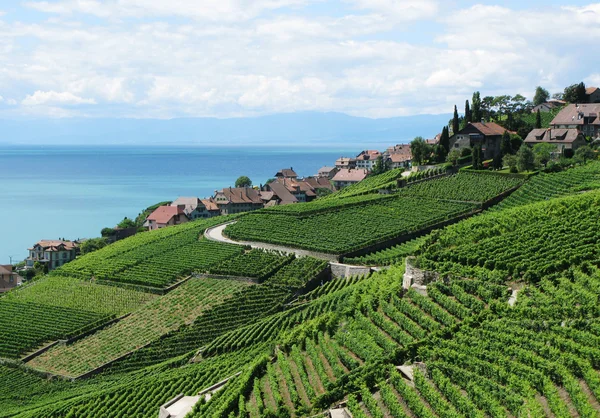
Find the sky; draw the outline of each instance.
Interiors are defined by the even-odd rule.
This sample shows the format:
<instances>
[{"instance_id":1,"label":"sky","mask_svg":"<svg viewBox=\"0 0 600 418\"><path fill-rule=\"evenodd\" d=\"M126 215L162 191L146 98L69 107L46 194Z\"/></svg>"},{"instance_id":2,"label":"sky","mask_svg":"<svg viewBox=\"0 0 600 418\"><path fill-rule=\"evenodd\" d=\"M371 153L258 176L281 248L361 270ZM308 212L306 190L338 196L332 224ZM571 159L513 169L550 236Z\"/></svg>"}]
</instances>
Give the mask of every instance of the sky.
<instances>
[{"instance_id":1,"label":"sky","mask_svg":"<svg viewBox=\"0 0 600 418\"><path fill-rule=\"evenodd\" d=\"M537 84L553 93L582 80L588 85L600 85L600 4L587 1L521 0L489 1L443 0L61 0L0 0L0 119L68 118L73 117L118 118L242 117L306 111L335 112L371 118L450 113L455 103L461 108L475 89L484 95L519 94L531 98Z\"/></svg>"}]
</instances>

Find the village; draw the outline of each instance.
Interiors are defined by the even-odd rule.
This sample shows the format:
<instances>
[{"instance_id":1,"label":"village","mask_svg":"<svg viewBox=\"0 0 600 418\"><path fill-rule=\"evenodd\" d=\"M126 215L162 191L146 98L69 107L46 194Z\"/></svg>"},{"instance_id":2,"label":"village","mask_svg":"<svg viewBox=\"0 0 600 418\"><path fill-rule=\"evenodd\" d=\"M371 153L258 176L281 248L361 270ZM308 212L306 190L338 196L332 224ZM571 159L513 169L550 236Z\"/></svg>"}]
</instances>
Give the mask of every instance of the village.
<instances>
[{"instance_id":1,"label":"village","mask_svg":"<svg viewBox=\"0 0 600 418\"><path fill-rule=\"evenodd\" d=\"M443 163L464 166L474 163L474 154L480 153L479 160L491 163L495 158L504 154L503 138L510 136L525 145L525 149L533 149L540 143L552 148L552 156L572 157L579 148L597 144L600 140L600 88L588 87L585 91L585 103L569 103L560 99L548 99L527 110L537 116L536 127L528 131L524 138L496 122L466 120L470 111L468 104L460 126L456 120L450 121L447 133L447 146L444 142L445 131L430 139L417 138L410 144L396 144L384 150L363 150L354 157L341 156L329 166L322 166L315 175L300 177L292 167L280 169L266 184L253 185L247 177L238 179L238 184L215 191L213 195L205 198L195 197L178 197L170 203L155 207L142 220L142 225L137 225L127 218L116 227L103 230L103 238L89 240L43 239L28 249L29 255L21 264L0 265L0 294L20 285L35 274L51 271L73 260L79 255L146 230L151 231L200 219L224 215L229 215L277 206L309 202L360 182L372 174L379 174L388 170L402 170L402 176L436 167ZM556 114L546 127L539 126L542 112ZM415 143L423 144L427 147L426 156L418 155ZM437 149L442 149L443 161L436 160ZM101 246L89 246L95 240L101 240ZM485 168L491 168L491 164L485 164Z\"/></svg>"}]
</instances>

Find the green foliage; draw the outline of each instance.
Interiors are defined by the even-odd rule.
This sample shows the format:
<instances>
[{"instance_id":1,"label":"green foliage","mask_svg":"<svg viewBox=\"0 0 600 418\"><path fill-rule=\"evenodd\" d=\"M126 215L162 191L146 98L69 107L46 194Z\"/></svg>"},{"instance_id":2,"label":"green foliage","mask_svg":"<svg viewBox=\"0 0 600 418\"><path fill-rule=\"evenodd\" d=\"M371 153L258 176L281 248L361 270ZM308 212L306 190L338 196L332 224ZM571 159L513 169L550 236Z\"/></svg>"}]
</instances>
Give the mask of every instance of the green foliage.
<instances>
[{"instance_id":1,"label":"green foliage","mask_svg":"<svg viewBox=\"0 0 600 418\"><path fill-rule=\"evenodd\" d=\"M390 170L390 160L386 159L384 160L383 156L379 154L371 172L372 175L377 175L382 174Z\"/></svg>"},{"instance_id":2,"label":"green foliage","mask_svg":"<svg viewBox=\"0 0 600 418\"><path fill-rule=\"evenodd\" d=\"M545 166L552 158L552 154L557 152L557 148L554 144L544 143L536 144L533 146L534 162L536 166Z\"/></svg>"},{"instance_id":3,"label":"green foliage","mask_svg":"<svg viewBox=\"0 0 600 418\"><path fill-rule=\"evenodd\" d=\"M422 137L417 137L411 141L410 145L412 156L412 160L415 165L421 165L426 162L429 158L431 154L431 148Z\"/></svg>"},{"instance_id":4,"label":"green foliage","mask_svg":"<svg viewBox=\"0 0 600 418\"><path fill-rule=\"evenodd\" d=\"M542 128L542 121L540 109L538 109L536 113L536 117L535 128L538 129Z\"/></svg>"},{"instance_id":5,"label":"green foliage","mask_svg":"<svg viewBox=\"0 0 600 418\"><path fill-rule=\"evenodd\" d=\"M586 146L581 146L575 151L574 158L577 162L584 164L589 161L594 159L598 159L596 154L589 146L585 145Z\"/></svg>"},{"instance_id":6,"label":"green foliage","mask_svg":"<svg viewBox=\"0 0 600 418\"><path fill-rule=\"evenodd\" d=\"M123 229L136 227L136 222L126 217L117 225L118 228L122 228Z\"/></svg>"},{"instance_id":7,"label":"green foliage","mask_svg":"<svg viewBox=\"0 0 600 418\"><path fill-rule=\"evenodd\" d=\"M461 156L461 152L457 149L452 149L448 154L446 160L448 162L452 164L452 166L457 166L458 164L458 160L459 160Z\"/></svg>"},{"instance_id":8,"label":"green foliage","mask_svg":"<svg viewBox=\"0 0 600 418\"><path fill-rule=\"evenodd\" d=\"M211 267L208 271L213 274L246 277L254 278L261 282L272 276L277 271L294 260L294 255L286 255L273 251L266 251L258 249L253 249L249 251L232 258L226 259L220 263Z\"/></svg>"},{"instance_id":9,"label":"green foliage","mask_svg":"<svg viewBox=\"0 0 600 418\"><path fill-rule=\"evenodd\" d=\"M452 122L452 129L453 135L455 135L459 132L460 128L459 116L458 115L457 107L455 104L454 109L454 110ZM414 154L413 152L413 156L414 158Z\"/></svg>"},{"instance_id":10,"label":"green foliage","mask_svg":"<svg viewBox=\"0 0 600 418\"><path fill-rule=\"evenodd\" d=\"M302 287L308 282L323 272L327 267L327 263L326 261L310 257L301 257L294 260L279 270L273 276L268 279L266 283L278 286L283 286L297 289Z\"/></svg>"},{"instance_id":11,"label":"green foliage","mask_svg":"<svg viewBox=\"0 0 600 418\"><path fill-rule=\"evenodd\" d=\"M529 146L522 146L519 150L516 155L516 166L518 171L520 172L533 170L535 167L535 157L532 150Z\"/></svg>"},{"instance_id":12,"label":"green foliage","mask_svg":"<svg viewBox=\"0 0 600 418\"><path fill-rule=\"evenodd\" d=\"M82 242L80 246L80 254L82 255L104 248L107 244L107 239L103 237L97 238L88 239Z\"/></svg>"},{"instance_id":13,"label":"green foliage","mask_svg":"<svg viewBox=\"0 0 600 418\"><path fill-rule=\"evenodd\" d=\"M523 183L523 179L492 174L464 173L459 174L430 181L421 183L404 188L401 192L404 195L419 197L428 197L458 201L478 202L482 203L497 196L506 191L519 186Z\"/></svg>"},{"instance_id":14,"label":"green foliage","mask_svg":"<svg viewBox=\"0 0 600 418\"><path fill-rule=\"evenodd\" d=\"M363 207L342 208L336 212L331 212L300 218L266 213L250 213L225 229L225 233L233 239L264 242L302 248L329 253L344 253L411 232L417 231L425 227L470 211L474 207L469 203L445 202L425 198L397 197ZM369 231L367 235L359 231Z\"/></svg>"},{"instance_id":15,"label":"green foliage","mask_svg":"<svg viewBox=\"0 0 600 418\"><path fill-rule=\"evenodd\" d=\"M250 187L252 186L252 182L249 177L245 176L241 176L236 179L235 186L237 188L241 188Z\"/></svg>"},{"instance_id":16,"label":"green foliage","mask_svg":"<svg viewBox=\"0 0 600 418\"><path fill-rule=\"evenodd\" d=\"M533 100L533 106L537 106L548 101L550 97L550 93L547 90L540 86L537 86L535 92Z\"/></svg>"},{"instance_id":17,"label":"green foliage","mask_svg":"<svg viewBox=\"0 0 600 418\"><path fill-rule=\"evenodd\" d=\"M580 81L580 83L569 86L564 89L563 100L564 100L570 103L587 103L586 87L584 83Z\"/></svg>"}]
</instances>

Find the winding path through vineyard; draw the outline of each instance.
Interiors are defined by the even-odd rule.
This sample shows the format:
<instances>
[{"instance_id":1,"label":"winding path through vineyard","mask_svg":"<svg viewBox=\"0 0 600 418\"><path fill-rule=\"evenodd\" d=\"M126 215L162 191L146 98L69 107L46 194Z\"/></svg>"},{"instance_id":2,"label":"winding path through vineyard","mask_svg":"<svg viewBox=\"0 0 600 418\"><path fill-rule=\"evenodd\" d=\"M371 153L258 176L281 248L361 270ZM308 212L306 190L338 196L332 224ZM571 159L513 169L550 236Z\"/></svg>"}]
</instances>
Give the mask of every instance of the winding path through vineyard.
<instances>
[{"instance_id":1,"label":"winding path through vineyard","mask_svg":"<svg viewBox=\"0 0 600 418\"><path fill-rule=\"evenodd\" d=\"M239 241L235 241L223 235L224 229L229 225L235 223L234 221L212 227L205 230L204 235L208 240L231 244L246 245L259 249L280 251L286 253L293 253L299 257L309 256L333 262L337 262L337 258L335 255L305 250L294 248L259 242Z\"/></svg>"}]
</instances>

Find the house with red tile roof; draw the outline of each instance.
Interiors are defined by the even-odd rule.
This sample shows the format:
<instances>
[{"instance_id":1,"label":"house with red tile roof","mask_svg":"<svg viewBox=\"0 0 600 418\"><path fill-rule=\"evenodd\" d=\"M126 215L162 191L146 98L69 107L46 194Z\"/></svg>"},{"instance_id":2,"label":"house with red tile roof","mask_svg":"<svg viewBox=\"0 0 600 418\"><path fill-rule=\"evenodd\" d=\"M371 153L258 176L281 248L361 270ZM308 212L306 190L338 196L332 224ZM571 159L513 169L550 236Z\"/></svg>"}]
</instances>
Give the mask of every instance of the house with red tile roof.
<instances>
[{"instance_id":1,"label":"house with red tile roof","mask_svg":"<svg viewBox=\"0 0 600 418\"><path fill-rule=\"evenodd\" d=\"M79 251L79 244L73 241L59 240L41 240L32 247L28 249L29 255L25 261L28 268L33 268L35 261L46 265L49 271L61 266L66 263L75 259Z\"/></svg>"},{"instance_id":2,"label":"house with red tile roof","mask_svg":"<svg viewBox=\"0 0 600 418\"><path fill-rule=\"evenodd\" d=\"M332 180L332 181L337 189L340 189L359 182L365 179L368 174L368 171L364 169L340 169L336 174Z\"/></svg>"},{"instance_id":3,"label":"house with red tile roof","mask_svg":"<svg viewBox=\"0 0 600 418\"><path fill-rule=\"evenodd\" d=\"M179 197L169 205L172 206L184 206L184 212L189 220L192 220L204 218L208 218L214 216L214 211L209 211L206 206L200 198L194 197Z\"/></svg>"},{"instance_id":4,"label":"house with red tile roof","mask_svg":"<svg viewBox=\"0 0 600 418\"><path fill-rule=\"evenodd\" d=\"M355 158L356 164L356 169L365 169L371 171L376 162L378 157L382 155L378 150L364 150Z\"/></svg>"},{"instance_id":5,"label":"house with red tile roof","mask_svg":"<svg viewBox=\"0 0 600 418\"><path fill-rule=\"evenodd\" d=\"M550 123L550 127L553 129L574 129L581 133L585 136L589 136L593 138L600 138L600 103L594 104L569 104L562 109Z\"/></svg>"},{"instance_id":6,"label":"house with red tile roof","mask_svg":"<svg viewBox=\"0 0 600 418\"><path fill-rule=\"evenodd\" d=\"M148 228L148 230L155 230L166 227L177 225L188 222L189 219L185 213L185 205L180 205L178 206L160 206L151 213L146 219L144 226Z\"/></svg>"},{"instance_id":7,"label":"house with red tile roof","mask_svg":"<svg viewBox=\"0 0 600 418\"><path fill-rule=\"evenodd\" d=\"M258 190L250 187L238 188L233 188L229 187L216 192L212 199L218 207L222 215L226 215L231 214L252 211L264 207L264 203Z\"/></svg>"},{"instance_id":8,"label":"house with red tile roof","mask_svg":"<svg viewBox=\"0 0 600 418\"><path fill-rule=\"evenodd\" d=\"M288 170L288 168L279 170L275 175L275 178L296 179L298 177L296 173L291 166Z\"/></svg>"},{"instance_id":9,"label":"house with red tile roof","mask_svg":"<svg viewBox=\"0 0 600 418\"><path fill-rule=\"evenodd\" d=\"M412 153L409 144L398 144L388 148L384 153L384 157L389 161L390 167L394 169L403 167L408 169L411 165L412 159Z\"/></svg>"},{"instance_id":10,"label":"house with red tile roof","mask_svg":"<svg viewBox=\"0 0 600 418\"><path fill-rule=\"evenodd\" d=\"M540 143L549 143L557 146L557 152L562 152L565 150L575 150L579 147L586 144L586 141L584 135L576 129L554 129L550 128L548 129L535 129L530 132L524 141L524 143L530 146Z\"/></svg>"},{"instance_id":11,"label":"house with red tile roof","mask_svg":"<svg viewBox=\"0 0 600 418\"><path fill-rule=\"evenodd\" d=\"M586 90L586 95L588 99L588 103L600 103L600 88L596 87L587 87Z\"/></svg>"},{"instance_id":12,"label":"house with red tile roof","mask_svg":"<svg viewBox=\"0 0 600 418\"><path fill-rule=\"evenodd\" d=\"M0 293L6 292L22 284L22 279L17 273L13 271L13 265L0 265Z\"/></svg>"},{"instance_id":13,"label":"house with red tile roof","mask_svg":"<svg viewBox=\"0 0 600 418\"><path fill-rule=\"evenodd\" d=\"M339 169L352 169L356 168L356 158L340 157L340 158L336 160L335 167Z\"/></svg>"},{"instance_id":14,"label":"house with red tile roof","mask_svg":"<svg viewBox=\"0 0 600 418\"><path fill-rule=\"evenodd\" d=\"M504 133L507 129L493 122L477 122L473 123L469 123L462 129L450 138L450 149L456 149L461 150L465 148L472 148L476 146L481 146L483 159L492 159L496 154L500 152L501 144L501 139ZM507 131L512 134L515 132Z\"/></svg>"},{"instance_id":15,"label":"house with red tile roof","mask_svg":"<svg viewBox=\"0 0 600 418\"><path fill-rule=\"evenodd\" d=\"M314 177L326 178L328 179L332 179L335 174L336 172L337 174L338 169L337 167L325 166L319 169L317 175Z\"/></svg>"}]
</instances>

